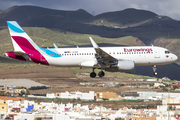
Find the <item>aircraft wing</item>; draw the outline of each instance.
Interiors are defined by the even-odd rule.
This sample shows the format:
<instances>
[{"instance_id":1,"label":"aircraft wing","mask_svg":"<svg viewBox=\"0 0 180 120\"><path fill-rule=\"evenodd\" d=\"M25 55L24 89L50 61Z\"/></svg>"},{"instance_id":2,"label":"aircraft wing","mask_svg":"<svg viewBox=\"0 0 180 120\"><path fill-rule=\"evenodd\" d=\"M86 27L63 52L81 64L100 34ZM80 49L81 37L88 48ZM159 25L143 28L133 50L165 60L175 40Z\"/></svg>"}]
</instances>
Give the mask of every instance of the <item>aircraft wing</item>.
<instances>
[{"instance_id":1,"label":"aircraft wing","mask_svg":"<svg viewBox=\"0 0 180 120\"><path fill-rule=\"evenodd\" d=\"M112 56L101 49L95 42L91 37L89 37L92 44L96 52L96 55L95 56L97 60L100 65L104 64L105 65L110 65L112 63L117 61L117 59Z\"/></svg>"}]
</instances>

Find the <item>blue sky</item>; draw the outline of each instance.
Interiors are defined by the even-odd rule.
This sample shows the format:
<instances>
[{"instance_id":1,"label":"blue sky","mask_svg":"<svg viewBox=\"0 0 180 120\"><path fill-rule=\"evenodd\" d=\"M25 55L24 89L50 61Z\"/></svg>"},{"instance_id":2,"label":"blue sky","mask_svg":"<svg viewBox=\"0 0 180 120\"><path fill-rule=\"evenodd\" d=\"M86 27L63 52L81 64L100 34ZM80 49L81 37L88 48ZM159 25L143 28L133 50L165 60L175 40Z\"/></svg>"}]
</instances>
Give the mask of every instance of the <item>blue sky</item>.
<instances>
[{"instance_id":1,"label":"blue sky","mask_svg":"<svg viewBox=\"0 0 180 120\"><path fill-rule=\"evenodd\" d=\"M100 14L106 12L123 10L127 8L133 8L147 10L151 11L159 15L163 15L168 16L176 20L180 20L180 0L0 0L0 9L4 10L7 9L12 6L17 5L32 5L44 7L53 9L64 10L74 10L83 9L90 13L95 15Z\"/></svg>"}]
</instances>

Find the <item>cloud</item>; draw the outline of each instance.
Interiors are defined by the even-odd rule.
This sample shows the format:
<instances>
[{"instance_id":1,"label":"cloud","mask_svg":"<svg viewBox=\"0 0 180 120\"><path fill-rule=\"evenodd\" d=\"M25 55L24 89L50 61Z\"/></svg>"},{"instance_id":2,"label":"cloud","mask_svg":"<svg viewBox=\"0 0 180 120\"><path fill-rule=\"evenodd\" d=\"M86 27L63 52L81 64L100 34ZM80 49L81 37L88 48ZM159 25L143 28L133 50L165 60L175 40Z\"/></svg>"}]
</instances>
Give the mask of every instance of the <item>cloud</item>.
<instances>
[{"instance_id":1,"label":"cloud","mask_svg":"<svg viewBox=\"0 0 180 120\"><path fill-rule=\"evenodd\" d=\"M89 12L89 13L97 15L105 12L116 11L123 10L127 8L133 8L147 10L154 12L157 14L162 15L168 16L174 19L180 20L180 13L179 8L180 4L180 0L0 0L0 9L4 10L12 6L17 5L32 5L44 7L53 9L66 10L74 10L83 9Z\"/></svg>"}]
</instances>

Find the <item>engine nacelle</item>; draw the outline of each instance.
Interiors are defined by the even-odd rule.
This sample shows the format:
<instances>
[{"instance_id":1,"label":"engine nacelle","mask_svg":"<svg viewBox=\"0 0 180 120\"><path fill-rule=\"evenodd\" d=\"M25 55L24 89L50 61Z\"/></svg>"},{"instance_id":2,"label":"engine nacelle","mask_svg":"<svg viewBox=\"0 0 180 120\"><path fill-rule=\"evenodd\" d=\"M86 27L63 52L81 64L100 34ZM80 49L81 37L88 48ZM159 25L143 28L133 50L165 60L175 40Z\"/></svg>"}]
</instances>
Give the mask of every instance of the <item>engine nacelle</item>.
<instances>
[{"instance_id":1,"label":"engine nacelle","mask_svg":"<svg viewBox=\"0 0 180 120\"><path fill-rule=\"evenodd\" d=\"M116 65L111 65L111 67L115 67L120 71L129 71L134 69L135 65L134 61L129 60L126 60L122 61L118 61Z\"/></svg>"}]
</instances>

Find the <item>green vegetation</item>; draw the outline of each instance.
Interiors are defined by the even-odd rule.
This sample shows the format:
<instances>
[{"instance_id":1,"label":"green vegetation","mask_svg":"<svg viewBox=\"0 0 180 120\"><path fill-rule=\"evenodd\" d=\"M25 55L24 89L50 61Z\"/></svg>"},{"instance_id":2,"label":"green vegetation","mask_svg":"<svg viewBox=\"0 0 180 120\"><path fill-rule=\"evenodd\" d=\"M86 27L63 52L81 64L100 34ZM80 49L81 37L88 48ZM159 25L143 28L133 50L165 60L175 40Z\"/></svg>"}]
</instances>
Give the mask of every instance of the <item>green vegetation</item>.
<instances>
[{"instance_id":1,"label":"green vegetation","mask_svg":"<svg viewBox=\"0 0 180 120\"><path fill-rule=\"evenodd\" d=\"M0 96L6 96L8 95L4 93L0 93Z\"/></svg>"},{"instance_id":2,"label":"green vegetation","mask_svg":"<svg viewBox=\"0 0 180 120\"><path fill-rule=\"evenodd\" d=\"M38 90L45 89L49 89L49 87L43 86L32 86L32 87L28 89L30 90Z\"/></svg>"},{"instance_id":3,"label":"green vegetation","mask_svg":"<svg viewBox=\"0 0 180 120\"><path fill-rule=\"evenodd\" d=\"M173 85L173 88L174 90L178 88L176 85Z\"/></svg>"},{"instance_id":4,"label":"green vegetation","mask_svg":"<svg viewBox=\"0 0 180 120\"><path fill-rule=\"evenodd\" d=\"M107 102L141 102L138 100L104 100Z\"/></svg>"},{"instance_id":5,"label":"green vegetation","mask_svg":"<svg viewBox=\"0 0 180 120\"><path fill-rule=\"evenodd\" d=\"M11 120L11 118L10 117L6 117L5 120Z\"/></svg>"},{"instance_id":6,"label":"green vegetation","mask_svg":"<svg viewBox=\"0 0 180 120\"><path fill-rule=\"evenodd\" d=\"M36 118L34 119L36 120L42 120L42 118L40 117Z\"/></svg>"},{"instance_id":7,"label":"green vegetation","mask_svg":"<svg viewBox=\"0 0 180 120\"><path fill-rule=\"evenodd\" d=\"M117 88L124 86L124 84L119 84L114 87L119 87Z\"/></svg>"},{"instance_id":8,"label":"green vegetation","mask_svg":"<svg viewBox=\"0 0 180 120\"><path fill-rule=\"evenodd\" d=\"M171 105L170 106L169 105L167 109L168 111L175 110L176 110L176 107Z\"/></svg>"},{"instance_id":9,"label":"green vegetation","mask_svg":"<svg viewBox=\"0 0 180 120\"><path fill-rule=\"evenodd\" d=\"M23 87L16 87L16 89L26 89L28 88L21 86Z\"/></svg>"},{"instance_id":10,"label":"green vegetation","mask_svg":"<svg viewBox=\"0 0 180 120\"><path fill-rule=\"evenodd\" d=\"M162 87L162 90L166 92L168 92L169 91L167 87Z\"/></svg>"}]
</instances>

